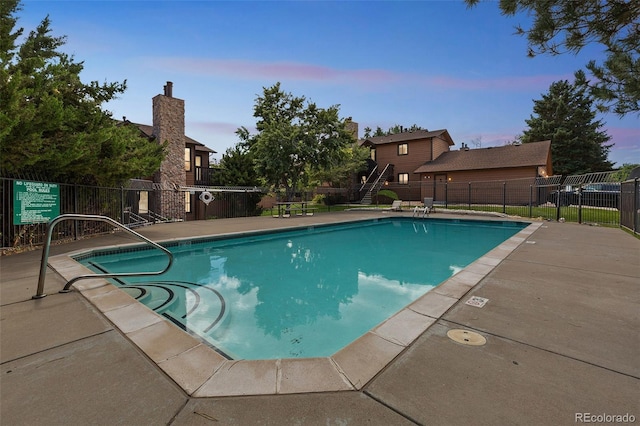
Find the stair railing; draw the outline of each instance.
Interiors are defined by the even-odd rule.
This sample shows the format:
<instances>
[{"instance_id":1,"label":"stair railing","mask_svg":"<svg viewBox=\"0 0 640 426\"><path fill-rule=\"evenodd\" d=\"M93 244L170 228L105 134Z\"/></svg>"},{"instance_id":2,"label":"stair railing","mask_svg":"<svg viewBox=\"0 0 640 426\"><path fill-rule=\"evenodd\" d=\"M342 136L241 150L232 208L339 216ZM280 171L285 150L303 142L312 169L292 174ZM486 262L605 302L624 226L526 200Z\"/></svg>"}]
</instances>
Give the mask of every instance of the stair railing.
<instances>
[{"instance_id":1,"label":"stair railing","mask_svg":"<svg viewBox=\"0 0 640 426\"><path fill-rule=\"evenodd\" d=\"M376 165L365 181L363 183L361 186L359 191L361 192L369 182L376 171L378 167L378 165Z\"/></svg>"},{"instance_id":2,"label":"stair railing","mask_svg":"<svg viewBox=\"0 0 640 426\"><path fill-rule=\"evenodd\" d=\"M387 164L381 173L373 184L370 190L370 193L374 191L376 187L381 187L384 182L387 178L387 171L391 165L392 164ZM381 183L381 178L382 180L384 177L384 179Z\"/></svg>"},{"instance_id":3,"label":"stair railing","mask_svg":"<svg viewBox=\"0 0 640 426\"><path fill-rule=\"evenodd\" d=\"M363 201L367 196L371 197L373 194L373 192L378 190L384 183L387 179L387 170L393 166L389 163L388 163L383 170L377 177L375 181L373 182L365 194L362 198Z\"/></svg>"},{"instance_id":4,"label":"stair railing","mask_svg":"<svg viewBox=\"0 0 640 426\"><path fill-rule=\"evenodd\" d=\"M38 284L37 293L31 298L36 299L45 297L44 286L52 235L54 227L59 223L66 220L100 221L108 223L119 229L132 235L152 246L162 251L168 256L169 260L167 265L162 271L144 272L119 273L86 274L75 277L68 281L60 293L68 293L72 284L81 279L102 278L130 277L143 276L151 276L160 275L168 271L173 262L173 254L166 248L154 242L140 234L128 228L124 225L106 216L94 215L72 214L64 214L55 218L48 223L45 243L43 249Z\"/></svg>"}]
</instances>

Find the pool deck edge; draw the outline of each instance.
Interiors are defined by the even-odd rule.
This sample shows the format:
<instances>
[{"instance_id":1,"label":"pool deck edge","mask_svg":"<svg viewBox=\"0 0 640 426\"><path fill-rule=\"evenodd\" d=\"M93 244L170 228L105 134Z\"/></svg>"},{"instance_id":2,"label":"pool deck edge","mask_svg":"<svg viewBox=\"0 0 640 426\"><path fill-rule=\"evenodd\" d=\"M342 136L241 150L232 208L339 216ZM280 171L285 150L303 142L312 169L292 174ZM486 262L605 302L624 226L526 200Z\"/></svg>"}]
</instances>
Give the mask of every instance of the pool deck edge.
<instances>
[{"instance_id":1,"label":"pool deck edge","mask_svg":"<svg viewBox=\"0 0 640 426\"><path fill-rule=\"evenodd\" d=\"M252 395L270 395L282 393L334 392L361 389L453 306L541 225L535 221L465 268L330 357L305 359L303 368L294 368L302 362L294 359L260 360L227 360L207 345L201 348L199 357L193 358L190 351L204 342L181 330L165 318L138 302L101 278L81 280L73 286L136 346L154 362L188 394L197 397L210 397ZM127 244L102 247L50 257L49 266L67 281L77 276L93 272L72 258L98 250L105 250L131 246ZM170 347L175 352L168 355L157 350L160 343L166 352ZM303 224L286 230L310 226ZM162 241L180 241L182 238ZM165 364L170 357L171 363Z\"/></svg>"},{"instance_id":2,"label":"pool deck edge","mask_svg":"<svg viewBox=\"0 0 640 426\"><path fill-rule=\"evenodd\" d=\"M317 365L298 360L278 360L251 373L266 375L270 393L254 396L236 383L236 396L198 396L219 394L202 386L215 376L220 384L238 369L247 369L249 364L229 362L207 346L182 342L179 354L160 343L146 355L131 340L150 345L174 325L159 321L143 322L124 335L95 305L114 313L132 301L98 279L75 283L79 291L57 294L66 282L49 268L45 287L48 297L31 300L37 286L41 250L0 257L0 359L3 369L0 378L1 423L39 425L64 424L329 424L475 424L572 425L596 415L640 417L640 348L637 337L640 326L640 240L617 228L533 220L536 230L527 227L516 234L512 250L495 249L436 289L431 315L446 308L445 301L458 300L437 319L408 308L369 332L367 338L389 349L391 360L377 375L359 365L368 354L355 352L352 359L335 355ZM336 222L368 216L354 212L285 219L245 218L153 225L140 232L154 241L189 238L207 234ZM132 241L115 234L51 246L52 257L106 246L127 245ZM476 332L487 338L484 346L465 346L446 337L453 328ZM312 376L330 375L335 391L317 392L296 379L303 371ZM483 308L465 304L473 296L489 299ZM456 216L431 214L437 220ZM400 212L383 216L412 215ZM407 334L394 333L394 326ZM405 347L416 333L419 337Z\"/></svg>"}]
</instances>

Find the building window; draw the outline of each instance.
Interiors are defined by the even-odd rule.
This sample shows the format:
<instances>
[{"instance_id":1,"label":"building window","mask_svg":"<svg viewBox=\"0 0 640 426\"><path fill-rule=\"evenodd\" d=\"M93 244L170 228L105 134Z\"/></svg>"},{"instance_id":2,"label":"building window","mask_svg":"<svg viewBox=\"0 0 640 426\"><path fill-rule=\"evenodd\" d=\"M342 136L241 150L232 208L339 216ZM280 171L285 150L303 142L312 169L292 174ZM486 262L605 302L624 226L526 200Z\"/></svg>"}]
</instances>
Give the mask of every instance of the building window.
<instances>
[{"instance_id":1,"label":"building window","mask_svg":"<svg viewBox=\"0 0 640 426\"><path fill-rule=\"evenodd\" d=\"M203 175L202 168L202 156L196 154L195 159L195 178L196 182L198 182L202 181L202 173Z\"/></svg>"},{"instance_id":2,"label":"building window","mask_svg":"<svg viewBox=\"0 0 640 426\"><path fill-rule=\"evenodd\" d=\"M376 149L374 148L373 147L370 151L370 159L374 161L376 161Z\"/></svg>"},{"instance_id":3,"label":"building window","mask_svg":"<svg viewBox=\"0 0 640 426\"><path fill-rule=\"evenodd\" d=\"M138 214L148 214L149 212L149 199L148 195L149 195L148 191L140 191L140 194L138 206Z\"/></svg>"},{"instance_id":4,"label":"building window","mask_svg":"<svg viewBox=\"0 0 640 426\"><path fill-rule=\"evenodd\" d=\"M191 171L191 149L189 148L185 148L185 171Z\"/></svg>"},{"instance_id":5,"label":"building window","mask_svg":"<svg viewBox=\"0 0 640 426\"><path fill-rule=\"evenodd\" d=\"M407 173L399 173L398 176L398 183L401 184L408 184L409 180L409 174Z\"/></svg>"},{"instance_id":6,"label":"building window","mask_svg":"<svg viewBox=\"0 0 640 426\"><path fill-rule=\"evenodd\" d=\"M191 213L191 193L187 191L183 194L185 194L185 213Z\"/></svg>"},{"instance_id":7,"label":"building window","mask_svg":"<svg viewBox=\"0 0 640 426\"><path fill-rule=\"evenodd\" d=\"M408 143L398 144L398 155L408 155Z\"/></svg>"}]
</instances>

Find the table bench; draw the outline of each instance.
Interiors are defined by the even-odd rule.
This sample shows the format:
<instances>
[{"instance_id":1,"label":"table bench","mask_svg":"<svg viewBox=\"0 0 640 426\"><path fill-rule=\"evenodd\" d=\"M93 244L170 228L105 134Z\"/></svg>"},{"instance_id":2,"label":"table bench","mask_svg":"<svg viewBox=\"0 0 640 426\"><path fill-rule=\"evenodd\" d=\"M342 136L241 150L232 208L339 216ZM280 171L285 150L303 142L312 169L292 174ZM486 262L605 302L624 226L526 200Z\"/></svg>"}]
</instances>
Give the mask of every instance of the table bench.
<instances>
[{"instance_id":1,"label":"table bench","mask_svg":"<svg viewBox=\"0 0 640 426\"><path fill-rule=\"evenodd\" d=\"M275 204L271 209L272 217L277 218L287 218L293 215L298 216L312 216L317 208L311 207L307 207L307 202L281 202ZM277 214L274 214L274 207L277 206Z\"/></svg>"}]
</instances>

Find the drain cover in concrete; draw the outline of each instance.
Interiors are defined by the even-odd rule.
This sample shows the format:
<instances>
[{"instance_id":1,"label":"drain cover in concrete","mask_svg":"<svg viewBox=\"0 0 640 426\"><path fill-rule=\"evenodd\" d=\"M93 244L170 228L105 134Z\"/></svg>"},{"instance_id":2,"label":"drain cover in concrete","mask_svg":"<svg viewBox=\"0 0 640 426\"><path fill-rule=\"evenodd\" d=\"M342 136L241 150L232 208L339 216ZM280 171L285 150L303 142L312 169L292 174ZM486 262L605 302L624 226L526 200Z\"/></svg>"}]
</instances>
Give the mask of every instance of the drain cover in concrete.
<instances>
[{"instance_id":1,"label":"drain cover in concrete","mask_svg":"<svg viewBox=\"0 0 640 426\"><path fill-rule=\"evenodd\" d=\"M486 338L479 334L471 331L459 329L452 329L447 332L447 336L451 339L458 343L465 344L463 345L481 346L486 343Z\"/></svg>"}]
</instances>

